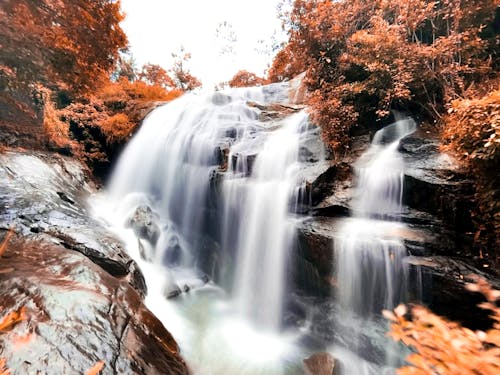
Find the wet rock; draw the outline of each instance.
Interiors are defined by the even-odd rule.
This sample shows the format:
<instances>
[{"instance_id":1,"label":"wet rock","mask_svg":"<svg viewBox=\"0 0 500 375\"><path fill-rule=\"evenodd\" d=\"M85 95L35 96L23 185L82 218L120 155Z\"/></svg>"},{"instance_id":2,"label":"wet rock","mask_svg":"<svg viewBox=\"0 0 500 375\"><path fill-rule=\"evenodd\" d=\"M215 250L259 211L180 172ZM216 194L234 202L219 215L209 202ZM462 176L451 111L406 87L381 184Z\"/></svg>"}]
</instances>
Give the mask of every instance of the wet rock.
<instances>
[{"instance_id":1,"label":"wet rock","mask_svg":"<svg viewBox=\"0 0 500 375\"><path fill-rule=\"evenodd\" d=\"M304 370L306 375L336 375L335 366L336 361L334 357L330 354L326 352L322 352L320 353L316 353L312 355L308 358L303 360Z\"/></svg>"},{"instance_id":2,"label":"wet rock","mask_svg":"<svg viewBox=\"0 0 500 375\"><path fill-rule=\"evenodd\" d=\"M249 101L247 103L248 107L256 108L260 110L259 120L264 122L269 121L277 120L283 118L299 111L305 108L304 106L300 105L289 104L275 103L264 105L255 102Z\"/></svg>"},{"instance_id":3,"label":"wet rock","mask_svg":"<svg viewBox=\"0 0 500 375\"><path fill-rule=\"evenodd\" d=\"M244 174L246 176L250 176L253 170L253 166L257 157L257 152L252 154L233 154L231 160L230 159L231 165L233 170Z\"/></svg>"},{"instance_id":4,"label":"wet rock","mask_svg":"<svg viewBox=\"0 0 500 375\"><path fill-rule=\"evenodd\" d=\"M174 287L168 288L164 291L164 297L167 299L172 299L177 297L180 296L183 292L179 286L175 285Z\"/></svg>"},{"instance_id":5,"label":"wet rock","mask_svg":"<svg viewBox=\"0 0 500 375\"><path fill-rule=\"evenodd\" d=\"M145 307L139 294L125 280L113 277L80 253L43 241L26 241L15 238L9 242L6 253L0 260L0 299L2 303L1 316L25 308L25 319L15 325L13 329L0 335L0 346L8 367L13 373L26 374L44 373L65 374L85 373L99 361L105 362L101 374L133 373L150 374L188 374L188 369L179 354L179 349L175 341L159 320Z\"/></svg>"},{"instance_id":6,"label":"wet rock","mask_svg":"<svg viewBox=\"0 0 500 375\"><path fill-rule=\"evenodd\" d=\"M158 240L160 233L160 229L157 223L159 219L158 215L154 213L150 206L144 205L139 205L136 209L130 218L127 219L126 223L126 227L131 227L134 232L138 238L147 240L154 246Z\"/></svg>"},{"instance_id":7,"label":"wet rock","mask_svg":"<svg viewBox=\"0 0 500 375\"><path fill-rule=\"evenodd\" d=\"M75 204L75 201L69 197L63 192L57 192L58 196L64 201L71 204Z\"/></svg>"},{"instance_id":8,"label":"wet rock","mask_svg":"<svg viewBox=\"0 0 500 375\"><path fill-rule=\"evenodd\" d=\"M473 282L470 275L476 275L486 279L495 289L500 289L500 282L487 271L489 264L478 259L477 260L454 258L441 256L415 257L411 256L408 260L413 276L422 281L419 291L414 288L410 289L413 298L425 304L435 313L461 323L471 329L485 330L492 327L493 322L488 316L488 312L476 306L486 300L481 294L469 291L465 287L466 283ZM421 283L410 283L418 286Z\"/></svg>"},{"instance_id":9,"label":"wet rock","mask_svg":"<svg viewBox=\"0 0 500 375\"><path fill-rule=\"evenodd\" d=\"M439 144L436 138L426 136L420 131L402 140L399 149L403 155L406 167L404 185L403 201L411 208L426 212L442 220L444 225L453 229L458 232L464 233L473 231L473 227L471 215L474 190L472 181L467 178L460 166L452 157L439 151Z\"/></svg>"},{"instance_id":10,"label":"wet rock","mask_svg":"<svg viewBox=\"0 0 500 375\"><path fill-rule=\"evenodd\" d=\"M111 275L127 279L131 285L144 295L146 291L144 279L136 264L128 255L120 241L108 232L104 225L91 217L86 200L91 193L97 190L88 177L89 171L75 160L55 154L43 152L14 152L8 151L0 155L0 228L13 228L28 239L49 241L70 250L78 251Z\"/></svg>"}]
</instances>

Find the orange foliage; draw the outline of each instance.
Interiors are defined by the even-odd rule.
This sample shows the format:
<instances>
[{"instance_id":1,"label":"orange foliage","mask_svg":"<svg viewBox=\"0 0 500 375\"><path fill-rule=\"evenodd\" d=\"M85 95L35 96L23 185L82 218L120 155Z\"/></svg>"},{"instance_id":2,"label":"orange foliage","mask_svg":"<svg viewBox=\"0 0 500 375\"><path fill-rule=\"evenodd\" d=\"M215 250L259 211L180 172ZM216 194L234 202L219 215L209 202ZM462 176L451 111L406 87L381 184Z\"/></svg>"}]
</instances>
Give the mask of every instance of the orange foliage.
<instances>
[{"instance_id":1,"label":"orange foliage","mask_svg":"<svg viewBox=\"0 0 500 375\"><path fill-rule=\"evenodd\" d=\"M26 311L24 307L23 307L17 311L10 312L10 313L6 315L3 319L0 320L0 332L8 330L21 321L26 319Z\"/></svg>"},{"instance_id":2,"label":"orange foliage","mask_svg":"<svg viewBox=\"0 0 500 375\"><path fill-rule=\"evenodd\" d=\"M5 237L0 245L0 257L2 257L6 250L8 245L8 243L14 232L11 228L7 233Z\"/></svg>"},{"instance_id":3,"label":"orange foliage","mask_svg":"<svg viewBox=\"0 0 500 375\"><path fill-rule=\"evenodd\" d=\"M245 87L260 86L264 85L268 83L266 79L259 77L255 74L244 70L239 70L233 77L229 82L229 87Z\"/></svg>"},{"instance_id":4,"label":"orange foliage","mask_svg":"<svg viewBox=\"0 0 500 375\"><path fill-rule=\"evenodd\" d=\"M500 241L500 188L498 184L498 166L500 162L500 89L497 89L480 98L456 100L452 102L447 115L444 119L444 123L442 137L445 150L453 153L467 163L476 176L476 201L478 205L474 218L476 222L477 230L475 237L476 245L480 247L483 257L495 256L495 251L488 250L498 248ZM497 259L492 259L498 264L500 254L496 254Z\"/></svg>"},{"instance_id":5,"label":"orange foliage","mask_svg":"<svg viewBox=\"0 0 500 375\"><path fill-rule=\"evenodd\" d=\"M124 78L120 78L117 82L109 82L97 92L96 96L112 107L114 102L121 102L125 103L132 100L145 101L167 101L172 100L181 95L183 93L178 89L173 89L169 91L159 85L152 85L142 81L137 81L131 82Z\"/></svg>"},{"instance_id":6,"label":"orange foliage","mask_svg":"<svg viewBox=\"0 0 500 375\"><path fill-rule=\"evenodd\" d=\"M171 77L168 75L167 71L158 65L154 64L145 64L142 69L138 76L140 79L144 81L150 85L157 86L167 89L167 88L171 89L175 87L175 84Z\"/></svg>"},{"instance_id":7,"label":"orange foliage","mask_svg":"<svg viewBox=\"0 0 500 375\"><path fill-rule=\"evenodd\" d=\"M412 308L411 313L412 321L405 319L406 309L402 304L393 311L384 311L384 316L392 321L390 336L394 339L414 348L416 352L408 357L407 361L412 365L398 370L399 375L413 374L422 375L432 374L441 375L473 375L477 374L488 375L494 375L500 373L500 308L496 305L500 297L500 291L492 289L488 283L478 278L475 283L467 286L469 290L482 293L488 300L479 307L489 311L494 322L493 327L486 332L480 331L474 332L455 323L439 317L423 307L417 306Z\"/></svg>"},{"instance_id":8,"label":"orange foliage","mask_svg":"<svg viewBox=\"0 0 500 375\"><path fill-rule=\"evenodd\" d=\"M6 364L5 359L0 359L0 375L10 375L10 371L7 369L6 368Z\"/></svg>"},{"instance_id":9,"label":"orange foliage","mask_svg":"<svg viewBox=\"0 0 500 375\"><path fill-rule=\"evenodd\" d=\"M447 102L463 95L465 88L472 82L480 80L491 71L492 63L490 56L497 56L496 50L499 37L490 27L498 5L496 0L475 0L471 1L449 0L437 2L429 0L370 1L358 0L335 1L327 0L295 0L286 27L289 31L289 41L282 51L278 53L269 72L269 80L276 81L289 79L301 72L306 70L305 84L310 93L308 103L311 109L312 119L322 127L324 140L336 151L343 151L348 147L349 131L356 123L368 126L388 115L390 109L408 109L433 119L441 117Z\"/></svg>"},{"instance_id":10,"label":"orange foliage","mask_svg":"<svg viewBox=\"0 0 500 375\"><path fill-rule=\"evenodd\" d=\"M116 142L119 140L126 139L132 132L135 126L133 123L131 123L127 115L123 113L118 113L105 119L100 123L100 127L103 132L106 136L107 142L112 143Z\"/></svg>"},{"instance_id":11,"label":"orange foliage","mask_svg":"<svg viewBox=\"0 0 500 375\"><path fill-rule=\"evenodd\" d=\"M142 81L131 82L123 77L116 82L109 82L96 92L94 97L70 105L54 112L54 123L60 125L72 140L71 145L72 151L76 156L87 164L95 171L106 166L109 162L114 147L127 141L147 112L148 108L153 108L157 102L164 102L172 100L183 94L181 90L175 89L168 91L164 88L157 85L150 85ZM54 134L63 134L62 130Z\"/></svg>"},{"instance_id":12,"label":"orange foliage","mask_svg":"<svg viewBox=\"0 0 500 375\"><path fill-rule=\"evenodd\" d=\"M86 372L86 375L98 375L104 367L105 363L104 361L99 361L91 368Z\"/></svg>"},{"instance_id":13,"label":"orange foliage","mask_svg":"<svg viewBox=\"0 0 500 375\"><path fill-rule=\"evenodd\" d=\"M69 88L73 91L87 92L99 83L104 81L111 70L118 55L118 50L126 46L127 39L119 24L123 18L119 1L99 0L43 0L34 2L26 0L4 0L0 8L0 38L2 45L0 52L0 66L14 69L16 73L16 81L25 85L36 82L41 82L46 85Z\"/></svg>"},{"instance_id":14,"label":"orange foliage","mask_svg":"<svg viewBox=\"0 0 500 375\"><path fill-rule=\"evenodd\" d=\"M443 135L443 140L447 146L446 149L456 151L458 156L470 162L491 162L497 165L500 160L500 88L478 99L462 99L453 101L444 122Z\"/></svg>"},{"instance_id":15,"label":"orange foliage","mask_svg":"<svg viewBox=\"0 0 500 375\"><path fill-rule=\"evenodd\" d=\"M198 78L192 75L185 65L191 58L191 54L186 52L182 46L179 54L173 53L171 54L174 59L174 64L171 70L173 74L173 79L177 88L183 91L190 91L201 86L202 85Z\"/></svg>"},{"instance_id":16,"label":"orange foliage","mask_svg":"<svg viewBox=\"0 0 500 375\"><path fill-rule=\"evenodd\" d=\"M75 146L70 138L68 125L60 119L59 111L55 107L55 103L51 99L51 94L49 90L44 88L39 88L40 92L44 99L43 116L44 114L43 125L44 132L51 144L57 148L70 148Z\"/></svg>"}]
</instances>

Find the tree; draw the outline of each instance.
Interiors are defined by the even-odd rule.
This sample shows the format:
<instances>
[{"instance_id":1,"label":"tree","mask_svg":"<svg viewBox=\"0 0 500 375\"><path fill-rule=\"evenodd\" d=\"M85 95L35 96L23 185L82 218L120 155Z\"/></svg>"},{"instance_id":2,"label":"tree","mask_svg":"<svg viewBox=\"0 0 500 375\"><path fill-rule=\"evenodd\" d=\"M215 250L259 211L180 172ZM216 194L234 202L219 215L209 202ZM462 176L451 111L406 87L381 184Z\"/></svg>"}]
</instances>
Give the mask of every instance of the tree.
<instances>
[{"instance_id":1,"label":"tree","mask_svg":"<svg viewBox=\"0 0 500 375\"><path fill-rule=\"evenodd\" d=\"M135 59L129 49L125 48L126 49L121 50L118 56L116 63L115 68L111 76L111 81L117 81L121 78L125 78L130 82L134 82L137 78L137 71Z\"/></svg>"},{"instance_id":2,"label":"tree","mask_svg":"<svg viewBox=\"0 0 500 375\"><path fill-rule=\"evenodd\" d=\"M158 65L154 64L145 64L142 68L140 74L139 72L138 78L151 85L155 85L167 89L171 89L176 86L172 78L168 75L167 71Z\"/></svg>"},{"instance_id":3,"label":"tree","mask_svg":"<svg viewBox=\"0 0 500 375\"><path fill-rule=\"evenodd\" d=\"M113 68L120 48L126 47L127 39L119 24L123 17L120 11L120 2L113 0L42 0L38 1L22 0L3 0L0 7L0 38L2 45L0 52L0 69L9 85L28 85L35 82L39 82L47 86L68 89L79 94L88 91L104 80Z\"/></svg>"},{"instance_id":4,"label":"tree","mask_svg":"<svg viewBox=\"0 0 500 375\"><path fill-rule=\"evenodd\" d=\"M190 74L189 70L187 69L185 65L191 58L191 54L186 52L182 46L179 53L172 53L172 57L174 58L174 62L173 66L171 70L174 76L174 80L176 87L184 91L190 91L196 88L201 86L201 82L194 76Z\"/></svg>"},{"instance_id":5,"label":"tree","mask_svg":"<svg viewBox=\"0 0 500 375\"><path fill-rule=\"evenodd\" d=\"M229 82L229 87L246 87L266 85L267 81L266 79L259 77L256 74L243 70L238 71Z\"/></svg>"},{"instance_id":6,"label":"tree","mask_svg":"<svg viewBox=\"0 0 500 375\"><path fill-rule=\"evenodd\" d=\"M269 72L270 80L277 81L289 79L306 70L305 84L309 92L308 104L311 108L312 119L322 127L324 139L334 152L343 152L348 148L349 132L354 125L370 126L387 117L390 109L409 109L431 120L441 117L450 101L464 95L465 90L471 83L479 81L491 72L493 57L497 48L498 36L489 25L497 12L498 0L475 0L471 1L449 0L437 2L430 0L399 0L395 1L381 0L372 1L356 0L333 1L329 0L295 0L291 11L285 19L285 28L289 35L288 43L277 55Z\"/></svg>"}]
</instances>

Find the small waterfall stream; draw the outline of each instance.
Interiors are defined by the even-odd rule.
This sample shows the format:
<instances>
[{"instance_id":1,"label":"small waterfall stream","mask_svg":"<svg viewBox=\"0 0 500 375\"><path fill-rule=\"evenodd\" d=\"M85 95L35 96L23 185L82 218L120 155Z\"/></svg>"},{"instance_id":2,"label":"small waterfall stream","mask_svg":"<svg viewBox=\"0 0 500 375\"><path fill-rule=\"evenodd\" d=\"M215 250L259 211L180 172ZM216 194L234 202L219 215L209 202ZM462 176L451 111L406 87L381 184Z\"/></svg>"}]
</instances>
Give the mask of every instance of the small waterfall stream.
<instances>
[{"instance_id":1,"label":"small waterfall stream","mask_svg":"<svg viewBox=\"0 0 500 375\"><path fill-rule=\"evenodd\" d=\"M398 221L402 211L403 176L404 168L403 160L398 151L398 146L401 139L415 130L416 124L411 118L405 118L378 131L375 136L370 147L356 163L357 183L352 206L352 217L344 220L341 224L338 237L335 242L335 249L337 296L339 307L337 323L343 329L350 331L349 350L360 353L366 350L367 346L375 345L386 346L379 351L385 353L386 358L378 361L387 364L387 373L392 373L391 366L396 365L391 358L391 350L397 351L389 340L375 344L377 333L371 336L369 331L375 327L383 309L392 309L405 298L407 275L407 268L404 261L406 250L401 238L406 226ZM371 366L356 358L342 358L347 373L360 374L380 374L382 370Z\"/></svg>"}]
</instances>

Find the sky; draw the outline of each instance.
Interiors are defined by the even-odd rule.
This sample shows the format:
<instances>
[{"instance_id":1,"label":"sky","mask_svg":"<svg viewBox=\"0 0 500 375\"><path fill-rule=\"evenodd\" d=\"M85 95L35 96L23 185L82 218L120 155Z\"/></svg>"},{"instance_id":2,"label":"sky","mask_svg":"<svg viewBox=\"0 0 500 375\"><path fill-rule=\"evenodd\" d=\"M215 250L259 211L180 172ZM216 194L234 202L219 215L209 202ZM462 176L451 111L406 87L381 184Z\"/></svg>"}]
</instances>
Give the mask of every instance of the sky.
<instances>
[{"instance_id":1,"label":"sky","mask_svg":"<svg viewBox=\"0 0 500 375\"><path fill-rule=\"evenodd\" d=\"M188 66L193 75L199 78L205 87L213 87L221 82L230 80L237 71L244 69L262 76L270 63L272 56L271 48L273 37L282 42L285 38L281 30L281 23L277 16L277 6L280 0L122 0L122 9L127 15L121 26L127 34L132 53L138 67L146 63L158 64L167 69L171 68L173 60L171 53L180 51L182 45L192 56ZM216 32L219 27L221 31L218 38Z\"/></svg>"}]
</instances>

